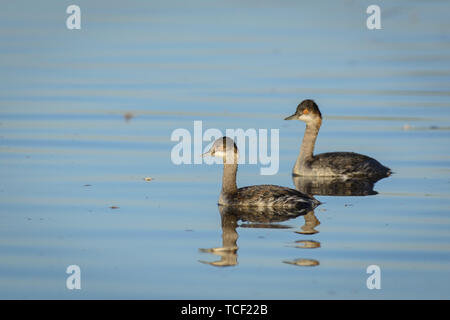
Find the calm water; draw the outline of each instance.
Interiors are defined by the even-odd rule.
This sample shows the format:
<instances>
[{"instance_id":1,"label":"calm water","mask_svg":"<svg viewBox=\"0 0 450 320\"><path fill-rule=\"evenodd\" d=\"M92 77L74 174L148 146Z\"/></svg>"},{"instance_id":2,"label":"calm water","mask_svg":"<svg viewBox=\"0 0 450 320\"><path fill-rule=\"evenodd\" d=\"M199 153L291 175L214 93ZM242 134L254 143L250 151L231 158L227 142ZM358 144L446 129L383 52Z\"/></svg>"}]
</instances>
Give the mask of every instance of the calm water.
<instances>
[{"instance_id":1,"label":"calm water","mask_svg":"<svg viewBox=\"0 0 450 320\"><path fill-rule=\"evenodd\" d=\"M339 298L450 298L450 23L448 19L450 3L442 1L377 1L382 9L382 30L369 31L365 24L368 1L319 1L301 3L297 1L219 2L199 1L78 1L82 11L82 29L69 31L65 26L67 1L11 1L0 4L0 291L0 298L220 298L262 298L285 299ZM291 172L304 130L304 123L283 121L305 97L317 100L325 119L316 146L316 152L355 151L372 156L394 170L394 175L375 184L376 196L315 196L324 203L309 215L271 225L238 221L222 221L217 202L222 171L220 165L173 165L169 154L176 143L169 139L174 129L185 128L193 133L194 120L201 120L204 128L280 129L280 167L277 175L260 176L260 165L241 165L238 175L238 186L266 183L294 187ZM66 267L73 264L80 265L82 290L66 290ZM373 264L381 266L381 290L366 289L366 267ZM238 251L213 254L208 249L220 247L232 238ZM312 266L292 265L301 258ZM235 266L218 267L218 261ZM129 112L134 116L127 121L123 116Z\"/></svg>"}]
</instances>

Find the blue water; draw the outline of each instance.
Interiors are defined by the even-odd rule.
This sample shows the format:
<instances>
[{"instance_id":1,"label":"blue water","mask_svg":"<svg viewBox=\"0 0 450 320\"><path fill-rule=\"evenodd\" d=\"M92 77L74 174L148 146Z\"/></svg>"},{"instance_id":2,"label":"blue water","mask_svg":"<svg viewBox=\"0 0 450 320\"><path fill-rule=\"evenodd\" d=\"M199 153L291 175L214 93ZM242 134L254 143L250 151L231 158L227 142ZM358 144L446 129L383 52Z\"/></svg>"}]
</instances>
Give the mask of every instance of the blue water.
<instances>
[{"instance_id":1,"label":"blue water","mask_svg":"<svg viewBox=\"0 0 450 320\"><path fill-rule=\"evenodd\" d=\"M371 1L188 1L78 1L82 14L82 30L68 30L65 24L68 2L43 0L37 4L26 1L2 2L0 13L0 263L0 298L86 298L221 299L450 298L450 23L448 19L449 3L442 1L380 1L382 30L366 29L366 9ZM237 253L227 257L238 264L220 268L204 262L220 261L221 256L199 250L222 247L221 217L217 206L222 170L218 165L175 165L171 160L171 133L179 127L193 132L194 120L202 121L203 129L279 129L280 165L277 175L260 176L260 164L239 166L238 186L267 183L294 187L290 173L299 149L304 123L284 120L304 98L316 99L324 117L315 152L354 151L374 157L396 173L374 185L377 196L316 196L322 203L309 218L316 233L302 234L307 218L302 217L279 223L287 228L254 228L241 221L237 222ZM66 289L66 267L76 264L81 268L81 290ZM366 267L375 264L381 268L381 290L368 290ZM321 245L315 248L295 248L305 239ZM300 266L287 263L301 259L315 262L315 266ZM128 113L134 116L127 121L123 116Z\"/></svg>"}]
</instances>

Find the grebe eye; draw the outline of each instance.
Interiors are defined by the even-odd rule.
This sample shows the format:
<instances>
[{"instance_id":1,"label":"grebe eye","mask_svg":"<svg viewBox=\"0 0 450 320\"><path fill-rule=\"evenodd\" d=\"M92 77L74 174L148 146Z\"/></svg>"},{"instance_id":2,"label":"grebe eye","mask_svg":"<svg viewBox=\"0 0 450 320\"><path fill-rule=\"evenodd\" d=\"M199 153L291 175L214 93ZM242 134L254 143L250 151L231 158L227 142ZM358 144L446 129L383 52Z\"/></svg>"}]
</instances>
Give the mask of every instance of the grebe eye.
<instances>
[{"instance_id":1,"label":"grebe eye","mask_svg":"<svg viewBox=\"0 0 450 320\"><path fill-rule=\"evenodd\" d=\"M308 109L304 109L302 113L306 115L307 113L308 115L309 111Z\"/></svg>"}]
</instances>

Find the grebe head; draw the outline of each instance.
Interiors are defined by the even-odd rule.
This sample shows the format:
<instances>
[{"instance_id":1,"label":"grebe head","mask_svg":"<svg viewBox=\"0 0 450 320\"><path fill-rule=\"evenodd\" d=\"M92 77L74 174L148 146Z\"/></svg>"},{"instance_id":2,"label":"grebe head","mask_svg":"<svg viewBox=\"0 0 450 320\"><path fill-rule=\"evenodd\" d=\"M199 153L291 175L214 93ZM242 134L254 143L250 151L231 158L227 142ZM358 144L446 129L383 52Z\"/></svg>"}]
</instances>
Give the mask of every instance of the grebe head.
<instances>
[{"instance_id":1,"label":"grebe head","mask_svg":"<svg viewBox=\"0 0 450 320\"><path fill-rule=\"evenodd\" d=\"M288 117L284 119L287 120L301 120L307 123L313 123L321 121L322 117L321 113L317 105L313 100L308 99L303 101L298 105L298 106L295 113Z\"/></svg>"},{"instance_id":2,"label":"grebe head","mask_svg":"<svg viewBox=\"0 0 450 320\"><path fill-rule=\"evenodd\" d=\"M203 154L202 153L202 157L211 156L223 159L224 163L230 164L233 163L237 163L239 156L238 148L232 139L228 137L221 137L215 141L209 151Z\"/></svg>"}]
</instances>

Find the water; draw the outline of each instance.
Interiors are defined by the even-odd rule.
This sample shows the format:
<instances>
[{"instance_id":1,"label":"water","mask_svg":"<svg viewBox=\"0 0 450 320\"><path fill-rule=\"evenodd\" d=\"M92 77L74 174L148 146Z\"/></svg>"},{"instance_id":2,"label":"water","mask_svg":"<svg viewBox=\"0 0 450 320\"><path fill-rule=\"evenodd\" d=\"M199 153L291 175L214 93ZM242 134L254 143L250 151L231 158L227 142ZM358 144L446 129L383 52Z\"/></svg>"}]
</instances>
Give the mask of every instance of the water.
<instances>
[{"instance_id":1,"label":"water","mask_svg":"<svg viewBox=\"0 0 450 320\"><path fill-rule=\"evenodd\" d=\"M199 299L427 298L450 298L450 143L450 39L449 4L442 1L377 1L382 9L382 30L369 31L365 26L367 1L264 2L154 1L111 1L79 2L82 12L82 29L69 31L65 26L67 2L43 0L37 5L25 0L1 3L0 29L0 298L115 298ZM305 124L283 121L305 97L317 100L325 119L316 146L316 152L354 151L373 156L396 173L374 185L377 196L316 196L323 204L308 216L277 223L278 228L240 221L223 226L216 202L220 191L221 166L193 165L174 165L169 156L174 144L169 137L177 127L193 131L194 120L201 120L204 128L280 129L280 167L277 175L260 176L260 165L242 165L238 173L239 186L267 183L294 187L290 172L296 158ZM237 252L222 256L199 250L222 247L222 233L237 237ZM66 290L66 267L74 264L80 266L82 290ZM381 290L367 290L367 266L375 264L381 268ZM235 266L219 267L208 264L223 258ZM299 259L312 266L292 265ZM127 121L123 116L128 113L134 116Z\"/></svg>"}]
</instances>

